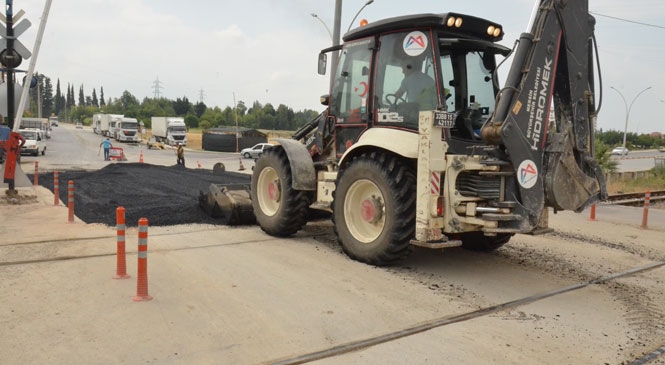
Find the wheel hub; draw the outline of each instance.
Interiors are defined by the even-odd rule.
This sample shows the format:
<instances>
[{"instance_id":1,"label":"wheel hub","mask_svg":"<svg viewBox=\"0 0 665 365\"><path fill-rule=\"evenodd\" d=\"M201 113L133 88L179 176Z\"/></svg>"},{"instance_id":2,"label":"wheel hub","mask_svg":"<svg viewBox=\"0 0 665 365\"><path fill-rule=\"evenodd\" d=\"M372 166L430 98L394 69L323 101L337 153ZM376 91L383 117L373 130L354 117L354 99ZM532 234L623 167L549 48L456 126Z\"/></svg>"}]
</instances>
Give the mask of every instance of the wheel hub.
<instances>
[{"instance_id":1,"label":"wheel hub","mask_svg":"<svg viewBox=\"0 0 665 365\"><path fill-rule=\"evenodd\" d=\"M281 193L279 185L279 181L271 181L268 185L268 196L270 200L277 202L279 201L281 197Z\"/></svg>"},{"instance_id":2,"label":"wheel hub","mask_svg":"<svg viewBox=\"0 0 665 365\"><path fill-rule=\"evenodd\" d=\"M366 199L361 202L360 209L361 216L364 221L368 223L375 223L379 221L383 215L382 206L381 202L373 197L372 198Z\"/></svg>"}]
</instances>

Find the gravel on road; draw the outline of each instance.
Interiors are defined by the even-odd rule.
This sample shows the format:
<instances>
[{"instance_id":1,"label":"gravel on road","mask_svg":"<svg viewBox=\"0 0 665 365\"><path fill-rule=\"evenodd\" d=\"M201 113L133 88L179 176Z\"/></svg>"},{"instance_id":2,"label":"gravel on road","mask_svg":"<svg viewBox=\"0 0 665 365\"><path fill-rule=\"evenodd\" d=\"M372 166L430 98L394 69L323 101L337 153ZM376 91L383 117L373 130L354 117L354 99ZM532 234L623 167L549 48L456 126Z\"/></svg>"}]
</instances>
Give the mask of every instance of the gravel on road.
<instances>
[{"instance_id":1,"label":"gravel on road","mask_svg":"<svg viewBox=\"0 0 665 365\"><path fill-rule=\"evenodd\" d=\"M199 192L207 193L211 184L249 184L251 176L246 174L230 172L222 172L214 173L210 170L185 168L178 165L168 166L161 166L142 163L115 163L95 171L59 171L59 197L63 204L68 205L68 181L74 181L74 214L85 223L100 223L110 226L116 226L116 209L121 206L125 208L126 226L137 227L139 218L147 218L151 226L162 226L193 223L214 224L220 221L205 214L198 204ZM53 191L54 173L39 174L39 184Z\"/></svg>"}]
</instances>

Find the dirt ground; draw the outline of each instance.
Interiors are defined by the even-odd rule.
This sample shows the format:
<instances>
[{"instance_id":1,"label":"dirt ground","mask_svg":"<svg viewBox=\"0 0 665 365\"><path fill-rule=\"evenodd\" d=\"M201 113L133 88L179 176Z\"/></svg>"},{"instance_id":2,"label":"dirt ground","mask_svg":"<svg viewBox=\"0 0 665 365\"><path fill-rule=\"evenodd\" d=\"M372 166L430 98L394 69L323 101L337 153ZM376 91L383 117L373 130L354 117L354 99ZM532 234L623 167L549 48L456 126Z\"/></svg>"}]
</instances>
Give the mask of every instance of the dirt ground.
<instances>
[{"instance_id":1,"label":"dirt ground","mask_svg":"<svg viewBox=\"0 0 665 365\"><path fill-rule=\"evenodd\" d=\"M97 171L67 171L59 173L59 198L66 206L68 199L67 185L70 180L74 182L75 196L74 207L75 215L87 223L100 223L111 226L116 225L116 209L120 206L124 206L127 227L137 226L139 218L148 218L150 226L161 226L196 223L206 224L214 224L218 221L205 214L198 204L200 190L207 194L210 184L249 184L250 175L233 172L213 174L211 170L183 168L177 165L171 166L160 166L143 163L124 163L122 164L111 164ZM53 173L39 175L39 184L53 192Z\"/></svg>"}]
</instances>

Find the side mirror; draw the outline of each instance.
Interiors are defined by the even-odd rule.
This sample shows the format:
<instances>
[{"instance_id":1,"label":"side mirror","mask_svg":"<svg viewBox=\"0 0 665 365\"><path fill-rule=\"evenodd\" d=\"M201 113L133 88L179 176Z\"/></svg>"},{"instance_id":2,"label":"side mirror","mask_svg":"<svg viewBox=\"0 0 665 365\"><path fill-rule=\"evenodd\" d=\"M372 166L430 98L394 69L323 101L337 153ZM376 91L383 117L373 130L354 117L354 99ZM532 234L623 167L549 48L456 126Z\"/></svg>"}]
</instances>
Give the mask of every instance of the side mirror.
<instances>
[{"instance_id":1,"label":"side mirror","mask_svg":"<svg viewBox=\"0 0 665 365\"><path fill-rule=\"evenodd\" d=\"M318 72L320 75L324 75L326 74L327 62L327 54L323 53L320 53L318 59Z\"/></svg>"}]
</instances>

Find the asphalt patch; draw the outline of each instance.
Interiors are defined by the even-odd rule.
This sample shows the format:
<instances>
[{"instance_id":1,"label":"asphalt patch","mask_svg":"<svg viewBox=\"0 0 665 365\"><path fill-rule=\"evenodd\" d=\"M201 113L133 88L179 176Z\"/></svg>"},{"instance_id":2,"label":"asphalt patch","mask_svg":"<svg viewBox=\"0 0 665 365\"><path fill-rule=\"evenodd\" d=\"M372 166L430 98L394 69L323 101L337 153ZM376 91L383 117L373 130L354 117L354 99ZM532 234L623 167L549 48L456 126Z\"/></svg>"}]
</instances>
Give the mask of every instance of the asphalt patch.
<instances>
[{"instance_id":1,"label":"asphalt patch","mask_svg":"<svg viewBox=\"0 0 665 365\"><path fill-rule=\"evenodd\" d=\"M214 172L204 169L189 169L179 165L161 166L142 163L114 163L95 171L59 171L59 197L62 203L68 205L68 181L74 181L74 214L85 223L99 223L111 226L116 226L116 209L121 206L125 208L126 226L137 227L139 218L147 218L150 226L164 226L184 224L220 224L219 220L208 216L199 206L198 200L200 191L207 193L211 184L250 184L251 175L232 172ZM39 184L52 191L54 173L39 174Z\"/></svg>"}]
</instances>

